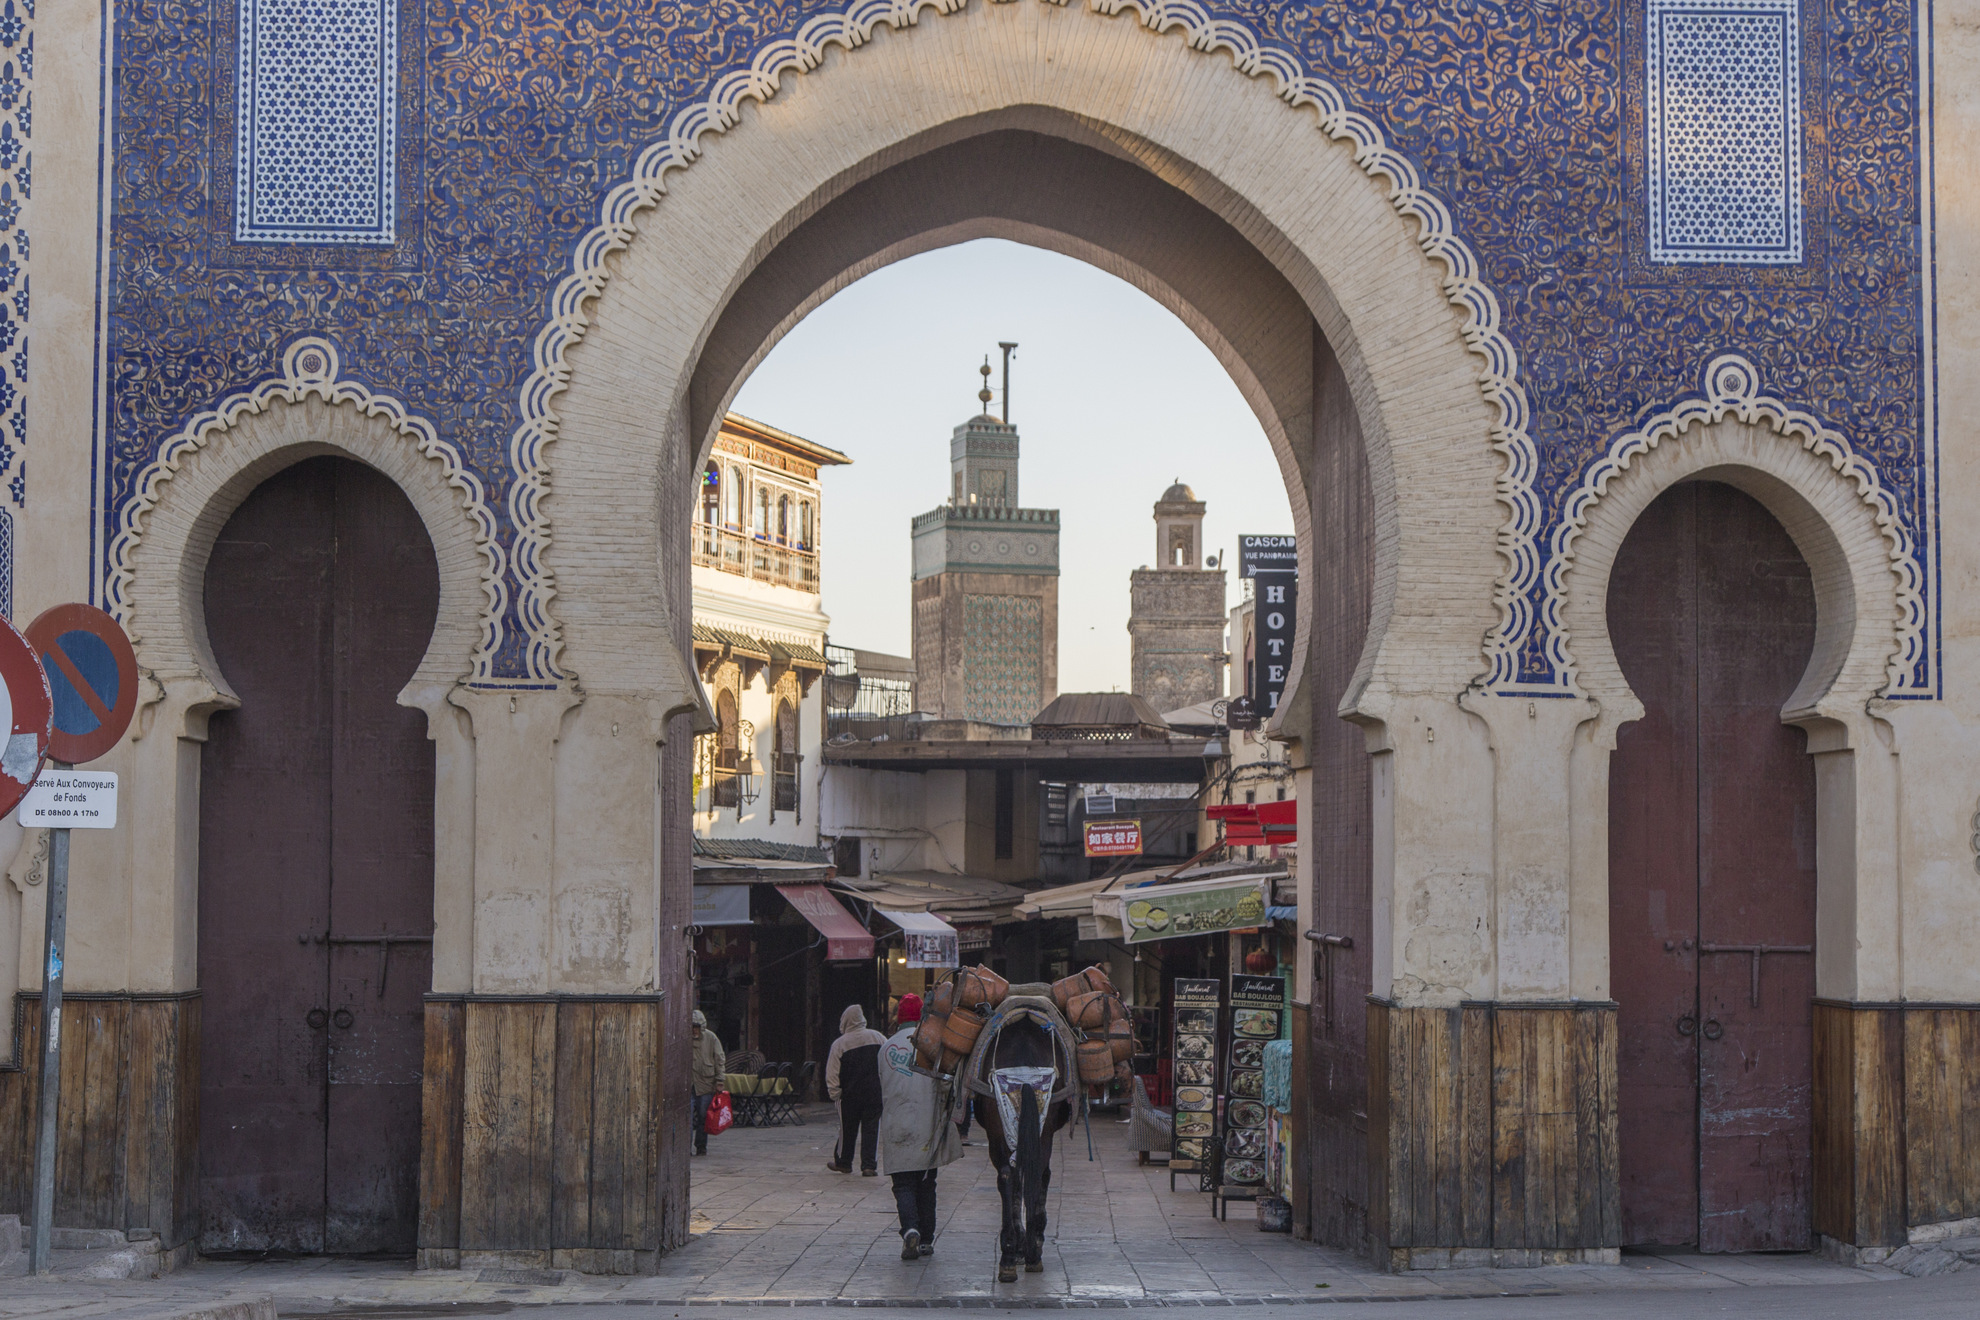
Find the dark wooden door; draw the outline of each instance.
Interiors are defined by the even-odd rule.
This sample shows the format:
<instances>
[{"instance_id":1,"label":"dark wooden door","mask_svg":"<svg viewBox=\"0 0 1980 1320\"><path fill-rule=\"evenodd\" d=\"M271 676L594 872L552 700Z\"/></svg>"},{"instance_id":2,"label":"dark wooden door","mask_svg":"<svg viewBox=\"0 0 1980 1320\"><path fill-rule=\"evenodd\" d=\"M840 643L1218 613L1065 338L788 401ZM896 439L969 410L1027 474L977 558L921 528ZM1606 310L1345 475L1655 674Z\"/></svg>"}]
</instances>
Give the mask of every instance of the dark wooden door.
<instances>
[{"instance_id":1,"label":"dark wooden door","mask_svg":"<svg viewBox=\"0 0 1980 1320\"><path fill-rule=\"evenodd\" d=\"M1647 508L1625 541L1612 577L1607 614L1619 661L1646 714L1622 730L1611 766L1610 852L1612 976L1619 1010L1620 1147L1624 1241L1644 1245L1697 1245L1705 1251L1800 1250L1811 1245L1811 1058L1815 920L1814 773L1802 733L1780 723L1780 711L1802 675L1812 648L1815 614L1809 570L1785 531L1756 501L1729 486L1701 481L1675 487Z\"/></svg>"},{"instance_id":2,"label":"dark wooden door","mask_svg":"<svg viewBox=\"0 0 1980 1320\"><path fill-rule=\"evenodd\" d=\"M386 477L354 461L319 457L293 466L258 486L222 530L206 571L205 610L214 657L242 706L214 717L201 756L199 975L204 999L201 1070L201 1247L202 1251L411 1252L415 1243L424 993L431 981L434 762L423 715L395 702L426 648L438 606L438 577L433 550L413 506Z\"/></svg>"}]
</instances>

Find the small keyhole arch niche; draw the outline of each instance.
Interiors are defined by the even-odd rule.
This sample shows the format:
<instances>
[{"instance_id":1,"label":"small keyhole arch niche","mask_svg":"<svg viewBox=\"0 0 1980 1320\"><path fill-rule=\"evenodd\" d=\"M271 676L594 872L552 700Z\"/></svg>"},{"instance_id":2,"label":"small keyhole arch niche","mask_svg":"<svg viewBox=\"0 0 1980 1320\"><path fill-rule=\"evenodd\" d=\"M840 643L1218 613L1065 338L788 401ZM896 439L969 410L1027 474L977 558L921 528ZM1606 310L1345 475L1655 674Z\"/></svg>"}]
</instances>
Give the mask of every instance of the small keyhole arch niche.
<instances>
[{"instance_id":1,"label":"small keyhole arch niche","mask_svg":"<svg viewBox=\"0 0 1980 1320\"><path fill-rule=\"evenodd\" d=\"M1837 1154L1872 1138L1836 1098L1860 1092L1871 1057L1835 1043L1885 1021L1852 1004L1902 964L1880 932L1897 930L1898 868L1886 822L1897 815L1895 759L1876 710L1901 648L1903 558L1869 493L1834 462L1835 438L1799 425L1776 399L1749 403L1760 421L1724 416L1660 419L1617 445L1625 460L1606 481L1574 546L1562 609L1584 689L1598 704L1576 743L1577 839L1604 864L1577 873L1575 908L1608 935L1577 946L1578 992L1617 1002L1619 1222L1625 1244L1694 1245L1706 1251L1806 1249L1820 1237L1859 1242L1860 1227L1838 1220ZM1728 1115L1767 1115L1758 1125Z\"/></svg>"}]
</instances>

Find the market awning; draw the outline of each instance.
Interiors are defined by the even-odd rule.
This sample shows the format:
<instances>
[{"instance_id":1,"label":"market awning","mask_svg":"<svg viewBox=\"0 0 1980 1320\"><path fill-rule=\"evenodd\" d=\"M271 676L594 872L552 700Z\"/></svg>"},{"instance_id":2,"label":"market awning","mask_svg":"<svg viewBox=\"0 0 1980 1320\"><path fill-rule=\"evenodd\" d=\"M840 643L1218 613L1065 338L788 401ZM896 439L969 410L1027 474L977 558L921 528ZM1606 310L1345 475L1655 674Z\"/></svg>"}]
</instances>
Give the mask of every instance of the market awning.
<instances>
[{"instance_id":1,"label":"market awning","mask_svg":"<svg viewBox=\"0 0 1980 1320\"><path fill-rule=\"evenodd\" d=\"M941 918L925 912L898 911L875 907L876 914L886 919L905 932L920 934L956 934L955 928Z\"/></svg>"},{"instance_id":2,"label":"market awning","mask_svg":"<svg viewBox=\"0 0 1980 1320\"><path fill-rule=\"evenodd\" d=\"M911 968L953 968L959 966L959 934L955 928L937 916L924 912L897 911L876 907L875 913L896 925L903 933L907 958L906 965Z\"/></svg>"},{"instance_id":3,"label":"market awning","mask_svg":"<svg viewBox=\"0 0 1980 1320\"><path fill-rule=\"evenodd\" d=\"M778 885L777 889L810 924L827 938L827 961L854 961L874 957L874 937L856 921L823 885Z\"/></svg>"},{"instance_id":4,"label":"market awning","mask_svg":"<svg viewBox=\"0 0 1980 1320\"><path fill-rule=\"evenodd\" d=\"M696 885L740 884L745 885L759 883L793 885L820 883L831 878L831 856L826 849L758 839L696 836L693 841L693 878Z\"/></svg>"},{"instance_id":5,"label":"market awning","mask_svg":"<svg viewBox=\"0 0 1980 1320\"><path fill-rule=\"evenodd\" d=\"M1025 921L1092 916L1094 909L1093 900L1096 895L1123 884L1125 876L1099 878L1031 892L1024 901L1015 906L1014 915Z\"/></svg>"},{"instance_id":6,"label":"market awning","mask_svg":"<svg viewBox=\"0 0 1980 1320\"><path fill-rule=\"evenodd\" d=\"M794 885L823 883L832 873L829 865L771 859L732 859L695 856L692 863L694 882L698 885L730 885L773 884Z\"/></svg>"},{"instance_id":7,"label":"market awning","mask_svg":"<svg viewBox=\"0 0 1980 1320\"><path fill-rule=\"evenodd\" d=\"M1013 907L1027 896L1022 888L980 877L936 872L880 872L858 877L839 875L832 881L834 890L887 911L936 913L955 925L972 922L1009 921Z\"/></svg>"}]
</instances>

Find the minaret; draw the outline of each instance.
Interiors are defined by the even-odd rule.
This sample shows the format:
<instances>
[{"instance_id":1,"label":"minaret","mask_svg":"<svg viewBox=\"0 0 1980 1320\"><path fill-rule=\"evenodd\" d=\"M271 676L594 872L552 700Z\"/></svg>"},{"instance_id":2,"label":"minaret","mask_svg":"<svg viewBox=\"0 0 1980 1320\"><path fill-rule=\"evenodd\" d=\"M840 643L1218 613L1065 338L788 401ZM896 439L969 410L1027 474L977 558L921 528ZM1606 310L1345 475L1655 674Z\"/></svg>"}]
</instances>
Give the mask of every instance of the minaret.
<instances>
[{"instance_id":1,"label":"minaret","mask_svg":"<svg viewBox=\"0 0 1980 1320\"><path fill-rule=\"evenodd\" d=\"M1025 509L1018 504L1019 434L1008 415L1008 362L1013 344L1005 344L1005 417L991 416L990 363L981 366L980 412L954 428L950 442L951 484L947 503L913 519L913 642L919 706L934 717L1022 725L1056 697L1058 510Z\"/></svg>"},{"instance_id":2,"label":"minaret","mask_svg":"<svg viewBox=\"0 0 1980 1320\"><path fill-rule=\"evenodd\" d=\"M1225 571L1203 568L1202 522L1207 506L1178 478L1155 504L1157 567L1137 569L1131 576L1131 615L1127 625L1132 637L1131 690L1165 714L1224 696L1224 669L1230 658L1224 650Z\"/></svg>"}]
</instances>

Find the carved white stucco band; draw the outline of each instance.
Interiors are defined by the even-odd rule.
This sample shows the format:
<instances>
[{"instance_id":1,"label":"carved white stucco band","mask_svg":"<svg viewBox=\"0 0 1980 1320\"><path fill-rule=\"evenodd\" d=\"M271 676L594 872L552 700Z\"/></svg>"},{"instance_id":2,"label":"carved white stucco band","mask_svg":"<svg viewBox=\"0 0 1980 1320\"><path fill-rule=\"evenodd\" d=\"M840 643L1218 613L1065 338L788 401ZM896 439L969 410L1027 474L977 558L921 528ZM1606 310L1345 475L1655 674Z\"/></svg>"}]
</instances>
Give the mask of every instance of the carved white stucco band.
<instances>
[{"instance_id":1,"label":"carved white stucco band","mask_svg":"<svg viewBox=\"0 0 1980 1320\"><path fill-rule=\"evenodd\" d=\"M122 512L120 530L111 548L111 569L105 592L105 609L129 629L132 625L135 552L143 536L146 516L160 502L163 486L175 476L184 462L221 432L278 401L298 404L311 396L334 406L351 405L364 415L383 418L425 457L440 464L447 484L459 492L483 561L480 576L484 604L473 672L475 680L487 679L506 606L504 558L482 484L452 443L440 437L428 421L410 413L398 400L374 393L358 381L339 379L341 367L337 348L326 339L306 336L291 343L282 355L282 374L226 399L218 408L195 416L162 446L158 457L139 475L134 496Z\"/></svg>"},{"instance_id":2,"label":"carved white stucco band","mask_svg":"<svg viewBox=\"0 0 1980 1320\"><path fill-rule=\"evenodd\" d=\"M568 351L585 335L591 303L605 288L608 256L631 241L636 215L660 201L667 172L687 167L700 155L699 138L734 126L745 102L769 100L786 74L814 70L832 45L856 51L881 24L897 29L915 25L924 9L947 15L963 9L963 0L869 0L807 22L794 37L768 44L747 69L721 79L707 98L676 113L663 138L641 154L630 180L615 187L604 201L600 221L579 244L534 346L534 370L520 393L520 423L510 442L510 459L516 475L508 498L515 532L511 559L518 584L517 614L528 640L521 682L544 683L560 679L561 638L549 606L556 589L544 557L552 532L542 503L550 485L546 450L558 432L554 400L569 384ZM1179 31L1194 50L1227 53L1242 73L1273 78L1280 100L1317 109L1323 132L1352 146L1355 161L1371 176L1389 183L1394 209L1418 221L1421 249L1445 267L1444 293L1464 314L1467 346L1483 360L1479 386L1498 417L1489 441L1506 462L1495 493L1508 512L1497 541L1505 564L1494 590L1499 622L1484 644L1490 665L1487 682L1497 690L1517 689L1516 649L1535 624L1528 598L1539 576L1540 505L1533 486L1538 464L1514 347L1500 328L1499 301L1480 279L1480 262L1457 234L1449 208L1425 188L1412 162L1392 149L1374 121L1349 110L1339 88L1300 69L1289 53L1268 47L1244 25L1213 18L1189 0L1090 0L1093 14L1110 16L1133 10L1152 32Z\"/></svg>"},{"instance_id":3,"label":"carved white stucco band","mask_svg":"<svg viewBox=\"0 0 1980 1320\"><path fill-rule=\"evenodd\" d=\"M1547 569L1547 610L1552 662L1565 674L1572 674L1571 641L1559 616L1565 577L1574 559L1574 544L1587 523L1591 509L1615 478L1648 452L1694 425L1709 425L1730 416L1747 423L1767 426L1824 460L1854 487L1869 507L1888 546L1890 564L1897 581L1898 616L1893 651L1887 670L1888 696L1931 690L1931 677L1917 681L1926 646L1925 580L1913 543L1891 494L1882 485L1875 466L1854 452L1846 438L1811 415L1762 392L1759 369L1739 354L1714 357L1701 374L1702 392L1646 419L1638 428L1616 439L1567 501Z\"/></svg>"}]
</instances>

